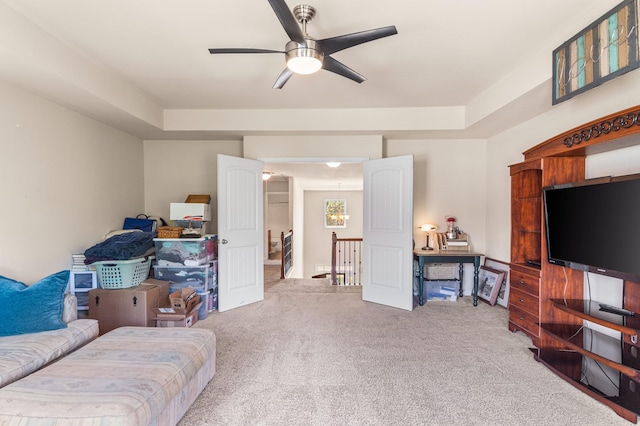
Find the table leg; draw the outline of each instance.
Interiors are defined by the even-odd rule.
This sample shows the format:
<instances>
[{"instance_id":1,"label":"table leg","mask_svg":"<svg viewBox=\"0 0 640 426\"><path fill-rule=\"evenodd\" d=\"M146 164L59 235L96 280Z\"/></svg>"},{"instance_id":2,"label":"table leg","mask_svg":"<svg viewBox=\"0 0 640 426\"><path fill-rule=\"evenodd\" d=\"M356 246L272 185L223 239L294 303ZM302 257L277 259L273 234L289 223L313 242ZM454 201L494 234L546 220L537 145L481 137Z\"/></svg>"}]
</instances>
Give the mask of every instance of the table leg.
<instances>
[{"instance_id":1,"label":"table leg","mask_svg":"<svg viewBox=\"0 0 640 426\"><path fill-rule=\"evenodd\" d=\"M463 263L459 263L459 297L463 297Z\"/></svg>"},{"instance_id":2,"label":"table leg","mask_svg":"<svg viewBox=\"0 0 640 426\"><path fill-rule=\"evenodd\" d=\"M419 292L418 290L419 298L419 305L422 306L424 305L424 297L423 293L424 285L424 268L425 262L423 257L420 257L419 260L419 272L418 270L419 275L418 279L419 287Z\"/></svg>"},{"instance_id":3,"label":"table leg","mask_svg":"<svg viewBox=\"0 0 640 426\"><path fill-rule=\"evenodd\" d=\"M477 307L478 300L478 296L479 276L480 258L479 256L474 258L474 278L473 299L473 305Z\"/></svg>"}]
</instances>

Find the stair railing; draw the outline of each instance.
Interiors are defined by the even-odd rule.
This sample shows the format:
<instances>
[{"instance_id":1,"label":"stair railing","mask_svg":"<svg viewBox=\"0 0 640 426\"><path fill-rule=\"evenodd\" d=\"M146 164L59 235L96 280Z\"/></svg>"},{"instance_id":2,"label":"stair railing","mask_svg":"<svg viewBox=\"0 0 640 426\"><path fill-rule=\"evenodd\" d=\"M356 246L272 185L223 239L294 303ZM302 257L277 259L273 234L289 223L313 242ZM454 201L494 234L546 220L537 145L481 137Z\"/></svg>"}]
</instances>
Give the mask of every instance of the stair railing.
<instances>
[{"instance_id":1,"label":"stair railing","mask_svg":"<svg viewBox=\"0 0 640 426\"><path fill-rule=\"evenodd\" d=\"M337 238L336 232L332 232L332 238L331 285L362 285L362 238Z\"/></svg>"}]
</instances>

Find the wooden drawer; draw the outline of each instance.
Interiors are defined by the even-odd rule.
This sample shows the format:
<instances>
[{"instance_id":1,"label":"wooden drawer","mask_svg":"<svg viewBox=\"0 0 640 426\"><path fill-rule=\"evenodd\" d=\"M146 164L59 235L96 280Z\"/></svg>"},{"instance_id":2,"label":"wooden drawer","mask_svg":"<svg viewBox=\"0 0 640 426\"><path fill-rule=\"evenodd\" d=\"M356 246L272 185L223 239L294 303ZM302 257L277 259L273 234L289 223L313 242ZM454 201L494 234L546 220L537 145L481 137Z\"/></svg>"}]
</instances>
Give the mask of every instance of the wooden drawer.
<instances>
[{"instance_id":1,"label":"wooden drawer","mask_svg":"<svg viewBox=\"0 0 640 426\"><path fill-rule=\"evenodd\" d=\"M524 330L534 336L539 338L538 316L517 308L517 307L510 306L509 311L509 321L518 327Z\"/></svg>"},{"instance_id":2,"label":"wooden drawer","mask_svg":"<svg viewBox=\"0 0 640 426\"><path fill-rule=\"evenodd\" d=\"M510 289L516 289L530 294L535 296L539 296L539 290L540 278L537 276L528 275L512 269L510 275Z\"/></svg>"},{"instance_id":3,"label":"wooden drawer","mask_svg":"<svg viewBox=\"0 0 640 426\"><path fill-rule=\"evenodd\" d=\"M526 311L535 316L537 322L539 314L539 298L530 294L523 292L516 288L511 288L509 296L509 310L515 308Z\"/></svg>"}]
</instances>

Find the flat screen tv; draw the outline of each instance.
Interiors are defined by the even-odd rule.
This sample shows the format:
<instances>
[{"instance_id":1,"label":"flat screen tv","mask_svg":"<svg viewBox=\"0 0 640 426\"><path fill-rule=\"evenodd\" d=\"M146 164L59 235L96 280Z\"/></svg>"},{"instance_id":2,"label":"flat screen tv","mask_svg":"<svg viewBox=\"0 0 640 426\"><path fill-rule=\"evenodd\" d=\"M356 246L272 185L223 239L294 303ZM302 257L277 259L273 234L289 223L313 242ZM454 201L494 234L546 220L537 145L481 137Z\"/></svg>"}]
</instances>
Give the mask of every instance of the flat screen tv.
<instances>
[{"instance_id":1,"label":"flat screen tv","mask_svg":"<svg viewBox=\"0 0 640 426\"><path fill-rule=\"evenodd\" d=\"M544 188L543 193L548 262L585 271L593 272L634 281L640 281L640 174L626 176L603 178Z\"/></svg>"}]
</instances>

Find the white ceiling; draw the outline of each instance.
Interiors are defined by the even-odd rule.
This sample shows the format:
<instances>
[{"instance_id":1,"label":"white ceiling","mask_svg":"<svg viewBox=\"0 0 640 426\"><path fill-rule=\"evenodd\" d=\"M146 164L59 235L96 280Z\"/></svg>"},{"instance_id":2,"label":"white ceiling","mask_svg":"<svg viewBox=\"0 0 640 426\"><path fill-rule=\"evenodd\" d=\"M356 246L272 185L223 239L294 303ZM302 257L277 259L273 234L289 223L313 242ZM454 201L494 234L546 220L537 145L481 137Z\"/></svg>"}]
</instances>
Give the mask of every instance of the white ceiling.
<instances>
[{"instance_id":1,"label":"white ceiling","mask_svg":"<svg viewBox=\"0 0 640 426\"><path fill-rule=\"evenodd\" d=\"M461 137L483 137L550 107L550 93L537 94L535 106L530 99L518 106L512 99L550 79L551 50L614 6L620 0L397 0L390 2L363 0L308 0L318 13L306 28L311 36L321 39L395 24L398 34L338 52L331 56L368 78L362 85L324 70L309 76L294 75L281 91L271 88L285 65L284 54L209 55L208 47L244 47L283 50L288 38L267 0L0 0L0 59L0 79L25 88L143 138L225 138L271 131L269 118L252 128L245 118L239 131L201 132L198 126L168 133L168 109L186 116L194 111L224 111L228 115L281 110L286 117L312 108L311 122L322 111L371 111L371 117L395 117L397 124L376 127L376 118L358 128L334 127L330 115L322 121L322 130L329 134L365 131L387 137L423 137L427 133L405 132L408 119L419 121L424 114L425 129L438 131L438 123L446 120L425 117L430 108L453 107L457 110L436 109L445 119L458 110L462 121L480 123L473 126L443 124L441 133ZM521 85L521 80L531 79L530 87L502 91L494 103L478 101L542 47L549 60L542 73L545 78L518 76L510 87ZM480 105L491 113L475 113L481 118L471 120L470 105ZM274 130L304 133L297 127L284 125ZM303 1L286 0L290 8Z\"/></svg>"},{"instance_id":2,"label":"white ceiling","mask_svg":"<svg viewBox=\"0 0 640 426\"><path fill-rule=\"evenodd\" d=\"M298 184L306 190L362 190L363 185L362 172L362 163L354 162L341 163L339 167L335 168L330 168L325 162L306 162L272 163L265 163L264 169L274 174L269 181L283 181L282 177L295 177Z\"/></svg>"},{"instance_id":3,"label":"white ceiling","mask_svg":"<svg viewBox=\"0 0 640 426\"><path fill-rule=\"evenodd\" d=\"M271 88L285 64L283 54L209 55L209 47L249 47L282 50L288 39L267 0L233 0L225 1L199 0L172 1L144 0L3 0L11 7L69 47L133 84L166 109L382 108L466 105L525 59L537 41L576 18L585 11L596 16L608 9L606 0L397 0L390 2L363 0L308 0L317 10L317 15L308 26L308 32L318 39L391 25L396 25L399 34L337 52L334 57L369 79L360 85L325 70L310 76L294 76L281 91ZM287 0L291 8L302 1Z\"/></svg>"}]
</instances>

